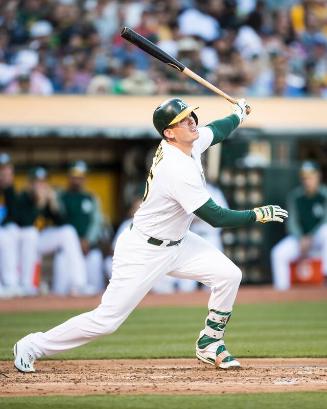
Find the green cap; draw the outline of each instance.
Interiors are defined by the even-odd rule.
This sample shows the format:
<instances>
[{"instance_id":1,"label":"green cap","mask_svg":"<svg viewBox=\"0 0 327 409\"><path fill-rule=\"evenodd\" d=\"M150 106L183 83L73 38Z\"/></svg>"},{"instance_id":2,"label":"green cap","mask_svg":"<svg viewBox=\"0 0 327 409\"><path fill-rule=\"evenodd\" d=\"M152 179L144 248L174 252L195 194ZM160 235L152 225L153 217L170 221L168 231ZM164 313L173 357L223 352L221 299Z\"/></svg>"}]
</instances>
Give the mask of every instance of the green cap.
<instances>
[{"instance_id":1,"label":"green cap","mask_svg":"<svg viewBox=\"0 0 327 409\"><path fill-rule=\"evenodd\" d=\"M158 106L155 110L153 114L153 123L155 127L161 136L164 136L163 131L169 126L177 123L186 117L190 114L192 115L197 125L198 123L198 119L196 115L193 111L199 107L189 106L186 102L179 98L173 98L163 102L160 106Z\"/></svg>"},{"instance_id":2,"label":"green cap","mask_svg":"<svg viewBox=\"0 0 327 409\"><path fill-rule=\"evenodd\" d=\"M314 161L306 160L308 161L305 161L301 164L300 171L301 174L305 173L318 172L320 171L320 167L318 163Z\"/></svg>"},{"instance_id":3,"label":"green cap","mask_svg":"<svg viewBox=\"0 0 327 409\"><path fill-rule=\"evenodd\" d=\"M79 160L72 163L69 168L69 174L72 176L84 176L88 169L87 166L86 162L83 161L83 160Z\"/></svg>"},{"instance_id":4,"label":"green cap","mask_svg":"<svg viewBox=\"0 0 327 409\"><path fill-rule=\"evenodd\" d=\"M7 165L11 163L11 158L9 154L5 152L1 152L0 155L0 166L3 166Z\"/></svg>"}]
</instances>

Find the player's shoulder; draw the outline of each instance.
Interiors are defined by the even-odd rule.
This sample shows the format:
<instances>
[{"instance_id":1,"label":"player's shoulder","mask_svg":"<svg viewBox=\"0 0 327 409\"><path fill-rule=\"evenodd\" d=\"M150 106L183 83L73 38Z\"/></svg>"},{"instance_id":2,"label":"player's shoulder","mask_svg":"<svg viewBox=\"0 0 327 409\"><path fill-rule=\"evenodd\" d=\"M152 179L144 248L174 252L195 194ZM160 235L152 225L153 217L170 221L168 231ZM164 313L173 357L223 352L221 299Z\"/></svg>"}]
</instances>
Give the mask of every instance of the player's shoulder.
<instances>
[{"instance_id":1,"label":"player's shoulder","mask_svg":"<svg viewBox=\"0 0 327 409\"><path fill-rule=\"evenodd\" d=\"M288 196L290 200L295 200L300 198L304 196L305 194L304 188L302 186L298 186L294 188L290 191L290 192Z\"/></svg>"},{"instance_id":2,"label":"player's shoulder","mask_svg":"<svg viewBox=\"0 0 327 409\"><path fill-rule=\"evenodd\" d=\"M322 184L319 189L319 191L323 196L327 198L327 185L323 184Z\"/></svg>"}]
</instances>

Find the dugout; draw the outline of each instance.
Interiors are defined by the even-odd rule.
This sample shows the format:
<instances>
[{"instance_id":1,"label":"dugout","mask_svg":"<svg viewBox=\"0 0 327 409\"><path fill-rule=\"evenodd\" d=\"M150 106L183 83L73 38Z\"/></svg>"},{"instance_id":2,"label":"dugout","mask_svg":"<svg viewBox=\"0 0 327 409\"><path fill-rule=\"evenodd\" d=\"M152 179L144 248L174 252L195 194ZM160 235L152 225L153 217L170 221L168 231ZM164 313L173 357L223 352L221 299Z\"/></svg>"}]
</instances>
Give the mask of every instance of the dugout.
<instances>
[{"instance_id":1,"label":"dugout","mask_svg":"<svg viewBox=\"0 0 327 409\"><path fill-rule=\"evenodd\" d=\"M97 193L100 198L104 212L116 226L124 215L132 195L142 192L152 154L160 139L152 126L152 111L166 97L102 96L59 96L47 97L25 96L1 96L0 127L0 150L10 152L17 168L17 184L19 188L24 185L26 172L33 165L44 165L49 169L51 182L58 186L64 186L66 182L66 171L69 163L77 159L84 159L89 165L88 187ZM307 158L316 159L322 166L325 183L327 179L327 102L319 99L294 100L274 98L248 100L254 109L248 119L221 148L212 148L206 159L206 166L210 177L218 183L224 192L231 207L240 209L273 202L284 205L287 192L297 184L297 169L300 161ZM267 224L249 230L225 230L223 236L226 252L244 271L244 283L261 283L270 281L269 250L284 233L284 226ZM231 113L231 105L221 98L213 97L186 97L187 102L200 107L197 113L202 124Z\"/></svg>"}]
</instances>

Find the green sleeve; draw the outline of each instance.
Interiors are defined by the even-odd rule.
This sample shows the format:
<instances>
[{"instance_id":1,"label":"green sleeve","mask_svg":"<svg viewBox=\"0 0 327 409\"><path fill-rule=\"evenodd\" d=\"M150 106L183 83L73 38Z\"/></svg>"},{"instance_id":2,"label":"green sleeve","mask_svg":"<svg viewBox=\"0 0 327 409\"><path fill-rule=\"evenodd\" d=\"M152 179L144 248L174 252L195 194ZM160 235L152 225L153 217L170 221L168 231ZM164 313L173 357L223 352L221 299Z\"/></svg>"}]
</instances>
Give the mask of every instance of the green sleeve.
<instances>
[{"instance_id":1,"label":"green sleeve","mask_svg":"<svg viewBox=\"0 0 327 409\"><path fill-rule=\"evenodd\" d=\"M287 203L288 212L289 216L287 222L287 229L289 234L299 238L303 235L303 232L301 226L299 222L298 211L296 204L296 192L292 192L288 198Z\"/></svg>"},{"instance_id":2,"label":"green sleeve","mask_svg":"<svg viewBox=\"0 0 327 409\"><path fill-rule=\"evenodd\" d=\"M212 130L213 134L213 139L211 145L211 146L221 142L227 138L238 126L240 123L240 121L237 115L233 114L231 115L226 117L222 119L218 120L212 122L207 125Z\"/></svg>"},{"instance_id":3,"label":"green sleeve","mask_svg":"<svg viewBox=\"0 0 327 409\"><path fill-rule=\"evenodd\" d=\"M323 195L325 199L324 204L324 215L320 222L313 228L311 232L309 232L310 235L314 235L323 224L327 224L327 188L324 184L323 186L321 186L319 190L322 195Z\"/></svg>"},{"instance_id":4,"label":"green sleeve","mask_svg":"<svg viewBox=\"0 0 327 409\"><path fill-rule=\"evenodd\" d=\"M254 223L256 220L256 216L254 210L247 210L239 211L227 209L223 208L219 206L210 198L207 202L195 211L194 210L194 214L209 224L214 227L239 227L248 225Z\"/></svg>"}]
</instances>

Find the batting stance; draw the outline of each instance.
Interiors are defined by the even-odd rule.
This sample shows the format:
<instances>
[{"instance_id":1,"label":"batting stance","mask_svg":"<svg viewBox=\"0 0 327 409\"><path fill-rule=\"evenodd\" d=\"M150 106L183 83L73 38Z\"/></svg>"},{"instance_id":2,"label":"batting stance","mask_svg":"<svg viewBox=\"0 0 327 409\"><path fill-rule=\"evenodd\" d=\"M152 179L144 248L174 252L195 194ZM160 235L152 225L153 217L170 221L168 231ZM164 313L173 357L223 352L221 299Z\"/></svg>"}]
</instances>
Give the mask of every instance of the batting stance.
<instances>
[{"instance_id":1,"label":"batting stance","mask_svg":"<svg viewBox=\"0 0 327 409\"><path fill-rule=\"evenodd\" d=\"M114 251L112 279L103 296L100 305L93 311L79 315L46 332L31 333L17 342L14 347L15 367L22 372L34 372L34 361L39 358L52 355L84 344L102 335L113 333L124 321L157 281L166 274L180 278L186 278L199 281L211 288L211 294L208 305L209 312L196 343L196 356L203 361L225 369L239 367L240 363L227 351L224 342L224 332L231 315L233 305L241 279L241 270L221 252L203 239L188 230L195 214L215 227L234 227L251 225L256 222L282 222L287 216L287 212L278 206L272 205L241 211L230 210L217 206L208 193L201 163L201 154L212 145L223 141L243 120L246 115L246 100L240 100L234 107L234 113L221 120L216 120L204 127L198 128L198 119L194 111L195 107L189 105L177 97L164 102L154 110L153 124L163 138L155 154L147 181L143 202L135 214L132 224L119 237Z\"/></svg>"}]
</instances>

